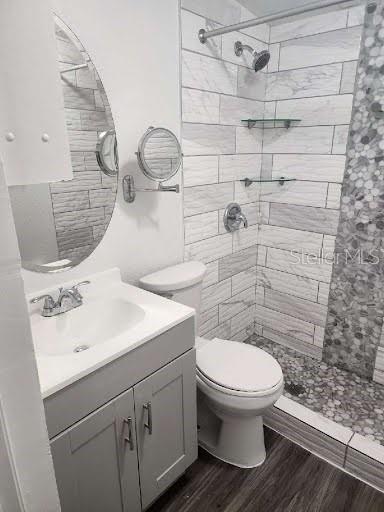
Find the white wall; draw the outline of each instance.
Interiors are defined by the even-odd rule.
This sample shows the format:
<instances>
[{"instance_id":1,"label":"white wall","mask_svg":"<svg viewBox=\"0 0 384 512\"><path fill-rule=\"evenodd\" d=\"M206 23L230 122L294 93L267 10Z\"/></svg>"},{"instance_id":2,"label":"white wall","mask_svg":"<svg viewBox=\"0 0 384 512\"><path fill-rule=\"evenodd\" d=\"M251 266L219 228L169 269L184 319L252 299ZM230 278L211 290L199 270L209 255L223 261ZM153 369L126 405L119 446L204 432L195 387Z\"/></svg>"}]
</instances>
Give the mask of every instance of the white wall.
<instances>
[{"instance_id":1,"label":"white wall","mask_svg":"<svg viewBox=\"0 0 384 512\"><path fill-rule=\"evenodd\" d=\"M93 254L74 270L61 274L45 275L24 271L23 275L27 292L59 284L64 280L80 278L85 275L118 265L125 280L133 282L142 275L157 268L182 261L183 256L182 195L173 193L153 194L138 193L135 203L127 205L122 198L121 179L126 173L134 174L137 185L152 186L139 170L135 156L138 140L149 125L168 127L180 137L179 60L179 17L178 0L112 0L107 4L101 0L53 0L54 10L70 26L80 39L94 62L106 90L111 106L117 132L121 167L117 203L110 226L102 242ZM176 178L181 183L181 172Z\"/></svg>"}]
</instances>

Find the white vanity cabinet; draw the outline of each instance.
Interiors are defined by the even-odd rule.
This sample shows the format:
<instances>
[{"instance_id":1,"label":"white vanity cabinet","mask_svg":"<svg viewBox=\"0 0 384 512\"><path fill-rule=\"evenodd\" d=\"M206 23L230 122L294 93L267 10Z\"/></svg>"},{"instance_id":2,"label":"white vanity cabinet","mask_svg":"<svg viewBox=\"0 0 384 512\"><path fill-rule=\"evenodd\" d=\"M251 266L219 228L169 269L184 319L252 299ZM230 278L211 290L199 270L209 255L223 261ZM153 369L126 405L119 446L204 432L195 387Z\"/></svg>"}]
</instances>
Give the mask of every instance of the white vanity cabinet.
<instances>
[{"instance_id":1,"label":"white vanity cabinet","mask_svg":"<svg viewBox=\"0 0 384 512\"><path fill-rule=\"evenodd\" d=\"M197 457L196 400L196 380L193 317L149 342L140 349L126 355L78 382L45 400L48 427L51 434L51 448L60 498L63 512L137 512L145 509L180 476ZM129 387L85 416L80 412L85 406L94 407L92 397L99 392L104 396L108 396L108 389L121 390L124 381ZM73 424L56 434L68 422ZM80 414L83 418L73 423L73 419ZM161 358L167 364L159 364ZM141 373L144 378L136 377Z\"/></svg>"}]
</instances>

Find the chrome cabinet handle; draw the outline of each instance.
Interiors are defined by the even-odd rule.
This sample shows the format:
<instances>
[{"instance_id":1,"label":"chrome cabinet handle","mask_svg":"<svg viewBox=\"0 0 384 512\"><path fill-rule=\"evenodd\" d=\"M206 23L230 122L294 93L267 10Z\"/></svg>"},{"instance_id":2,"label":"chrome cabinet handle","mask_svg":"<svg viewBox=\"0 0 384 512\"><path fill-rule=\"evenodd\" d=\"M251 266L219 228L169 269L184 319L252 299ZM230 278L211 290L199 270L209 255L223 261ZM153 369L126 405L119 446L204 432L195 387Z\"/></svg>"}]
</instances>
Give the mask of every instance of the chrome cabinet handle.
<instances>
[{"instance_id":1,"label":"chrome cabinet handle","mask_svg":"<svg viewBox=\"0 0 384 512\"><path fill-rule=\"evenodd\" d=\"M147 411L147 422L144 423L144 428L148 429L148 433L151 435L153 430L152 417L152 407L151 402L146 402L148 403L143 404L143 410L146 411Z\"/></svg>"},{"instance_id":2,"label":"chrome cabinet handle","mask_svg":"<svg viewBox=\"0 0 384 512\"><path fill-rule=\"evenodd\" d=\"M124 438L125 444L126 442L129 446L131 451L133 451L135 449L134 438L133 440L132 422L132 418L130 417L123 419L124 425L127 425L128 432L128 436Z\"/></svg>"}]
</instances>

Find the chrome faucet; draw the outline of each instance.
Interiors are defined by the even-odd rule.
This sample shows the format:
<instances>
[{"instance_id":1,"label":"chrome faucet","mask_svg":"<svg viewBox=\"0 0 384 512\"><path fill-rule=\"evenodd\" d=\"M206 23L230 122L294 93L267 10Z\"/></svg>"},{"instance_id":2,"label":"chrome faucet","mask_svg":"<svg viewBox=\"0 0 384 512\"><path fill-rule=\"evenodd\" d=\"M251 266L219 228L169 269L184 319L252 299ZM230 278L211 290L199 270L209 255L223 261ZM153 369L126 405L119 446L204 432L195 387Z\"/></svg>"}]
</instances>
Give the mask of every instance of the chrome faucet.
<instances>
[{"instance_id":1,"label":"chrome faucet","mask_svg":"<svg viewBox=\"0 0 384 512\"><path fill-rule=\"evenodd\" d=\"M233 232L239 229L241 224L243 224L244 228L248 228L248 222L246 217L243 213L239 204L235 203L230 203L225 210L223 217L224 226L228 232Z\"/></svg>"},{"instance_id":2,"label":"chrome faucet","mask_svg":"<svg viewBox=\"0 0 384 512\"><path fill-rule=\"evenodd\" d=\"M41 313L42 316L47 317L52 317L64 313L82 305L83 303L83 298L78 289L81 286L90 284L90 281L83 281L67 289L59 288L59 295L56 302L51 295L47 294L30 299L30 303L34 304L44 299L44 304Z\"/></svg>"}]
</instances>

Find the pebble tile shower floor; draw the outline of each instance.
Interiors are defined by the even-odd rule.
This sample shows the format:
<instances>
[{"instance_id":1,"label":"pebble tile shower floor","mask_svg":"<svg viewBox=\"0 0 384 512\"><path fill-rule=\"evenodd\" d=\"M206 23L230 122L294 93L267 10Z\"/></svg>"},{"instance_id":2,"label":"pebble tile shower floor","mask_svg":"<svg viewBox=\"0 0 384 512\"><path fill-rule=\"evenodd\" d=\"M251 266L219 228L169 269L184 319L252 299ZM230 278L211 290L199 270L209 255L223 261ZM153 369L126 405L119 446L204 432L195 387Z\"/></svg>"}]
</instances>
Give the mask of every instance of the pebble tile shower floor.
<instances>
[{"instance_id":1,"label":"pebble tile shower floor","mask_svg":"<svg viewBox=\"0 0 384 512\"><path fill-rule=\"evenodd\" d=\"M275 357L281 365L285 379L285 396L334 421L341 424L370 439L384 445L384 386L304 355L284 346L275 343L260 336L255 335L249 338L246 342L261 348Z\"/></svg>"}]
</instances>

